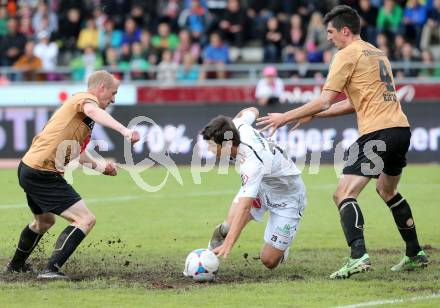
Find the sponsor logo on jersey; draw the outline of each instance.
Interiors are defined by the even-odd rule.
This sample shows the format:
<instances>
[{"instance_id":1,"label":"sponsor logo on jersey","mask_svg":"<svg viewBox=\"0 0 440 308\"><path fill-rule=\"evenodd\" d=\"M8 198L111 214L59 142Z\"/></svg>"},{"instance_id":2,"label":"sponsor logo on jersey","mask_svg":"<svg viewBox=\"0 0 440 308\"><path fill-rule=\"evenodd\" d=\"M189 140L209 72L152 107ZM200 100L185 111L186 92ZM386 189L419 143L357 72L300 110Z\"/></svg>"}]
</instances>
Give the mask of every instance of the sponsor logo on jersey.
<instances>
[{"instance_id":1,"label":"sponsor logo on jersey","mask_svg":"<svg viewBox=\"0 0 440 308\"><path fill-rule=\"evenodd\" d=\"M287 205L288 204L284 202L278 203L273 203L269 200L268 196L265 196L266 200L266 203L268 207L275 208L285 208Z\"/></svg>"},{"instance_id":2,"label":"sponsor logo on jersey","mask_svg":"<svg viewBox=\"0 0 440 308\"><path fill-rule=\"evenodd\" d=\"M276 231L280 232L280 233L285 235L289 235L292 228L292 226L288 224L285 224L283 227L279 226L277 226Z\"/></svg>"},{"instance_id":3,"label":"sponsor logo on jersey","mask_svg":"<svg viewBox=\"0 0 440 308\"><path fill-rule=\"evenodd\" d=\"M246 174L241 174L242 186L245 186L249 178Z\"/></svg>"}]
</instances>

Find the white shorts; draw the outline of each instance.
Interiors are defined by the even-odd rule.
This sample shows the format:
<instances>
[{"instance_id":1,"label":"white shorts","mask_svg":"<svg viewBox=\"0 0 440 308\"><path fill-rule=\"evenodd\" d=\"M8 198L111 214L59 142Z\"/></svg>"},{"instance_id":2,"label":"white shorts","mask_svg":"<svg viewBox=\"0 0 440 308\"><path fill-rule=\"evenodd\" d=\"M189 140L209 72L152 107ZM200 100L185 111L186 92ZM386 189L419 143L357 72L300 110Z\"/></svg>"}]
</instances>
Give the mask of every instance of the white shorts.
<instances>
[{"instance_id":1,"label":"white shorts","mask_svg":"<svg viewBox=\"0 0 440 308\"><path fill-rule=\"evenodd\" d=\"M306 195L305 188L300 176L295 176L290 190L283 193L277 192L275 193L268 190L263 186L259 190L257 197L251 210L251 214L254 220L261 222L265 213L269 211L269 218L264 235L264 241L275 248L285 251L290 247L295 236L306 205ZM233 202L238 202L239 196L237 195Z\"/></svg>"}]
</instances>

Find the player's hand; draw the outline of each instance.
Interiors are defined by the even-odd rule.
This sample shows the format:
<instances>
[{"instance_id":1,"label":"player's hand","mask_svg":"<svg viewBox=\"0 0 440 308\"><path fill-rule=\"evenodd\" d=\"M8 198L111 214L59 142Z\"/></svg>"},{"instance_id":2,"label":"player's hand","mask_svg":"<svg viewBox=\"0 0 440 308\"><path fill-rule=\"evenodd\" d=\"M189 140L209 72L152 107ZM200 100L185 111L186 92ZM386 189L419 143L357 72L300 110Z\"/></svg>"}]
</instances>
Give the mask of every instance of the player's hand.
<instances>
[{"instance_id":1,"label":"player's hand","mask_svg":"<svg viewBox=\"0 0 440 308\"><path fill-rule=\"evenodd\" d=\"M105 169L103 173L105 175L111 176L115 176L117 175L117 171L116 166L113 162L107 162L105 168Z\"/></svg>"},{"instance_id":2,"label":"player's hand","mask_svg":"<svg viewBox=\"0 0 440 308\"><path fill-rule=\"evenodd\" d=\"M228 243L224 243L220 246L219 246L213 250L212 250L218 257L223 256L223 258L227 258L229 254L232 249L232 246L227 244Z\"/></svg>"},{"instance_id":3,"label":"player's hand","mask_svg":"<svg viewBox=\"0 0 440 308\"><path fill-rule=\"evenodd\" d=\"M291 131L295 130L296 129L300 126L309 122L313 119L313 116L307 116L299 119L295 122L293 122L294 124L290 130Z\"/></svg>"},{"instance_id":4,"label":"player's hand","mask_svg":"<svg viewBox=\"0 0 440 308\"><path fill-rule=\"evenodd\" d=\"M126 130L123 135L124 135L125 138L133 144L140 140L140 136L139 132L136 131L131 129L126 129Z\"/></svg>"},{"instance_id":5,"label":"player's hand","mask_svg":"<svg viewBox=\"0 0 440 308\"><path fill-rule=\"evenodd\" d=\"M132 133L131 140L132 144L133 144L139 141L140 139L140 135L138 131L133 131Z\"/></svg>"},{"instance_id":6,"label":"player's hand","mask_svg":"<svg viewBox=\"0 0 440 308\"><path fill-rule=\"evenodd\" d=\"M282 126L286 124L285 114L283 113L268 113L268 115L263 117L258 118L257 121L256 125L259 126L265 126L259 131L264 131L270 129L269 136L272 136L276 130L277 129Z\"/></svg>"}]
</instances>

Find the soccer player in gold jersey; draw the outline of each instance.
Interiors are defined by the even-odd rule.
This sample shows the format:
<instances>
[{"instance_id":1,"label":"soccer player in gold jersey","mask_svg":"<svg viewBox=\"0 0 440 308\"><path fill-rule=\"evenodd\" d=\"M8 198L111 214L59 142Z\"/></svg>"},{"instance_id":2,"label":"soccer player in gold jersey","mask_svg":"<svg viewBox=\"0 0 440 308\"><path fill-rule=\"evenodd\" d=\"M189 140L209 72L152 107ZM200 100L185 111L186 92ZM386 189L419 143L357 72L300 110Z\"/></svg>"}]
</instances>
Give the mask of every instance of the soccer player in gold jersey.
<instances>
[{"instance_id":1,"label":"soccer player in gold jersey","mask_svg":"<svg viewBox=\"0 0 440 308\"><path fill-rule=\"evenodd\" d=\"M95 217L80 196L68 182L63 178L64 168L71 160L79 158L79 163L101 172L105 175L114 176L118 173L115 166L112 162L97 159L88 154L86 149L95 122L112 129L118 132L133 143L139 141L139 133L125 127L104 110L115 101L115 96L119 86L119 81L106 71L98 71L91 74L88 80L88 88L86 92L78 93L69 98L51 117L42 131L33 140L29 149L22 159L18 168L18 175L19 183L26 195L28 205L34 216L32 222L25 226L20 236L16 251L11 261L6 266L6 272L27 272L33 269L25 262L42 237L55 223L56 216L62 217L70 223L61 233L56 241L55 248L46 266L38 276L39 279L63 279L68 278L59 270L94 226L96 221Z\"/></svg>"},{"instance_id":2,"label":"soccer player in gold jersey","mask_svg":"<svg viewBox=\"0 0 440 308\"><path fill-rule=\"evenodd\" d=\"M370 270L371 266L370 259L366 249L363 230L364 220L357 198L371 178L377 178L376 190L391 211L398 229L406 245L406 252L400 263L392 267L392 271L409 270L420 267L425 267L428 263L427 257L419 244L413 217L408 203L397 190L402 171L406 164L406 156L410 143L411 132L409 123L396 96L394 81L389 60L383 52L360 38L360 18L356 10L346 5L338 5L326 14L324 21L327 25L328 38L339 50L331 62L327 78L320 96L300 107L284 113L271 113L258 119L258 125L273 132L278 128L289 123L295 123L295 128L316 118L323 118L356 113L360 137L349 149L349 157L355 155L355 159L346 161L341 178L333 197L340 213L342 228L348 244L351 249L351 255L347 263L340 269L329 276L333 279L349 277L353 274ZM347 99L336 102L339 92L345 92Z\"/></svg>"}]
</instances>

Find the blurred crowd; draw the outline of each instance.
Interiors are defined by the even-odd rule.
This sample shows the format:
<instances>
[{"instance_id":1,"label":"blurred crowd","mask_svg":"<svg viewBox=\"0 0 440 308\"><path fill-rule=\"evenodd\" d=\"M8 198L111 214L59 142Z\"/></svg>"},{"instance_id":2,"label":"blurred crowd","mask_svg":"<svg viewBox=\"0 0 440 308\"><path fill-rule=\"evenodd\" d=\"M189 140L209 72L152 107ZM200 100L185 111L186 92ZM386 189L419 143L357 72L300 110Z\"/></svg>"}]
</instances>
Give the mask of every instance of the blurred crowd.
<instances>
[{"instance_id":1,"label":"blurred crowd","mask_svg":"<svg viewBox=\"0 0 440 308\"><path fill-rule=\"evenodd\" d=\"M2 77L12 80L65 80L67 75L60 73L59 67L69 67L69 80L84 80L90 72L102 67L107 67L121 78L128 71L132 80L156 79L166 84L176 81L191 82L208 78L228 78L229 74L224 64L243 62L243 53L248 49L261 51L263 63L297 63L299 68L281 77L312 78L322 78L323 72L314 72L306 67L310 63L329 63L335 51L327 40L323 17L325 13L337 4L347 4L357 9L361 17L363 39L372 43L387 53L391 60L404 63L403 67L395 72L397 77L440 76L440 69L414 69L411 63L418 61L432 64L440 58L440 0L348 0L344 1L328 0L298 0L294 1L278 0L108 0L0 0L0 66L15 67L18 72ZM236 57L231 57L231 50L235 51Z\"/></svg>"}]
</instances>

